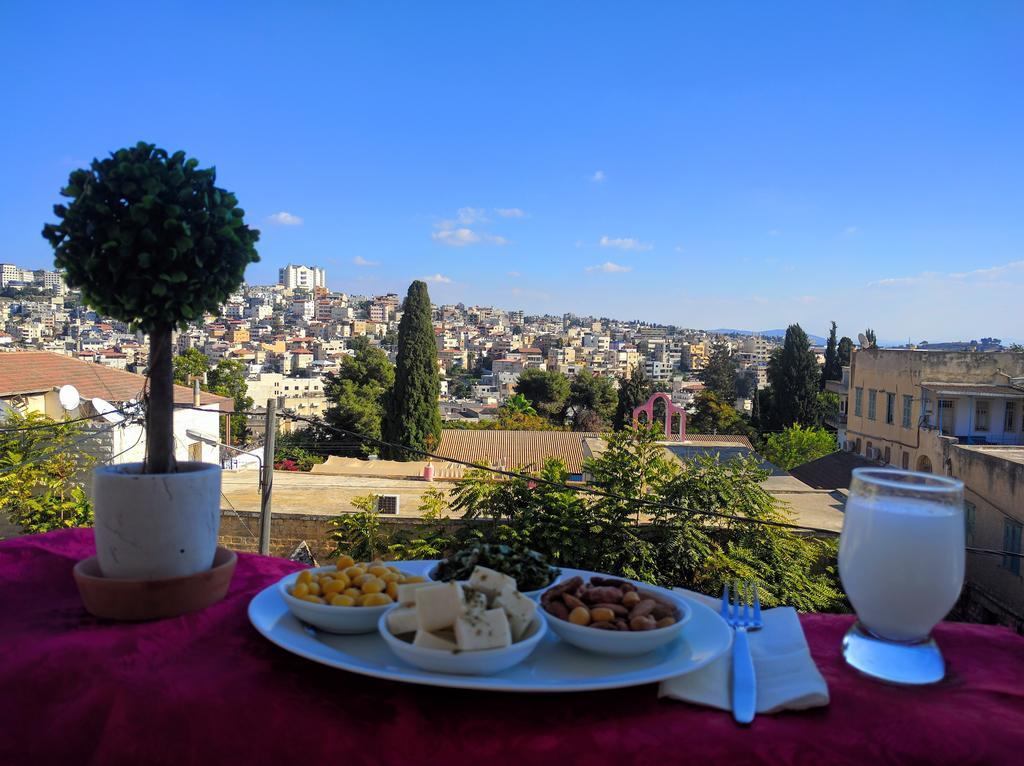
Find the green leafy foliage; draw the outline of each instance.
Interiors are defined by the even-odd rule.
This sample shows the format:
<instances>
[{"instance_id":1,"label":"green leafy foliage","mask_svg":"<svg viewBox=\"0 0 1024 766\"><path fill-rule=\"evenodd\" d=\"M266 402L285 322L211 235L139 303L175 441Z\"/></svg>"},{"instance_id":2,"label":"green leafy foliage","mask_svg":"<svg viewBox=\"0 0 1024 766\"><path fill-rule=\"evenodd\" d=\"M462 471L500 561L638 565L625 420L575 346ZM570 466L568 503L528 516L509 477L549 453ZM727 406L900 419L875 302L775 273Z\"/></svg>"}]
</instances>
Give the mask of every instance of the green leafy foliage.
<instances>
[{"instance_id":1,"label":"green leafy foliage","mask_svg":"<svg viewBox=\"0 0 1024 766\"><path fill-rule=\"evenodd\" d=\"M829 380L841 380L842 376L842 372L837 343L837 327L836 322L832 321L830 330L826 346L825 359L821 374L821 387L824 388L825 382Z\"/></svg>"},{"instance_id":2,"label":"green leafy foliage","mask_svg":"<svg viewBox=\"0 0 1024 766\"><path fill-rule=\"evenodd\" d=\"M297 446L275 443L274 469L288 469L297 471L308 472L314 466L326 462L324 457L312 451Z\"/></svg>"},{"instance_id":3,"label":"green leafy foliage","mask_svg":"<svg viewBox=\"0 0 1024 766\"><path fill-rule=\"evenodd\" d=\"M566 404L570 390L569 379L563 374L556 371L548 371L531 368L523 371L518 379L515 390L529 401L537 413L553 423L561 425Z\"/></svg>"},{"instance_id":4,"label":"green leafy foliage","mask_svg":"<svg viewBox=\"0 0 1024 766\"><path fill-rule=\"evenodd\" d=\"M797 423L780 432L767 434L763 455L767 460L785 470L789 470L810 461L834 452L838 448L835 434L823 428L815 427L803 427Z\"/></svg>"},{"instance_id":5,"label":"green leafy foliage","mask_svg":"<svg viewBox=\"0 0 1024 766\"><path fill-rule=\"evenodd\" d=\"M788 327L782 349L771 356L768 366L768 375L771 391L771 410L775 427L785 427L794 423L813 424L817 419L817 396L819 389L819 369L807 335L797 323Z\"/></svg>"},{"instance_id":6,"label":"green leafy foliage","mask_svg":"<svg viewBox=\"0 0 1024 766\"><path fill-rule=\"evenodd\" d=\"M515 394L507 399L499 409L499 414L518 415L537 415L536 411L528 399L523 394Z\"/></svg>"},{"instance_id":7,"label":"green leafy foliage","mask_svg":"<svg viewBox=\"0 0 1024 766\"><path fill-rule=\"evenodd\" d=\"M853 342L848 336L844 336L838 341L837 352L837 360L840 370L840 380L841 378L841 369L845 366L850 366L853 346Z\"/></svg>"},{"instance_id":8,"label":"green leafy foliage","mask_svg":"<svg viewBox=\"0 0 1024 766\"><path fill-rule=\"evenodd\" d=\"M241 283L246 265L259 260L254 246L260 234L246 225L235 195L215 185L216 170L198 168L198 161L180 151L173 154L141 141L136 146L117 150L107 158L94 160L88 169L73 170L61 194L72 201L53 207L59 222L44 225L43 235L55 249L55 262L70 287L81 289L84 300L97 311L147 332L160 328L181 326L207 312L216 312Z\"/></svg>"},{"instance_id":9,"label":"green leafy foliage","mask_svg":"<svg viewBox=\"0 0 1024 766\"><path fill-rule=\"evenodd\" d=\"M736 388L735 381L738 364L728 343L724 341L717 341L712 344L705 367L700 373L700 377L707 390L715 394L718 399L728 403L733 402L736 397Z\"/></svg>"},{"instance_id":10,"label":"green leafy foliage","mask_svg":"<svg viewBox=\"0 0 1024 766\"><path fill-rule=\"evenodd\" d=\"M426 283L418 280L411 284L403 305L403 315L400 321L394 385L387 399L383 430L386 441L426 451L440 443L441 421L439 406L439 379L436 343L433 327L431 305ZM402 449L390 450L388 457L395 460L417 459L417 455Z\"/></svg>"},{"instance_id":11,"label":"green leafy foliage","mask_svg":"<svg viewBox=\"0 0 1024 766\"><path fill-rule=\"evenodd\" d=\"M561 571L550 565L543 554L523 547L500 544L475 543L449 555L438 564L435 579L446 582L454 580L468 580L477 566L482 566L512 577L516 580L518 590L525 592L544 588L551 584Z\"/></svg>"},{"instance_id":12,"label":"green leafy foliage","mask_svg":"<svg viewBox=\"0 0 1024 766\"><path fill-rule=\"evenodd\" d=\"M687 420L687 432L698 434L723 434L752 435L753 431L747 419L729 403L720 399L714 392L706 390L699 393L695 399L695 411Z\"/></svg>"},{"instance_id":13,"label":"green leafy foliage","mask_svg":"<svg viewBox=\"0 0 1024 766\"><path fill-rule=\"evenodd\" d=\"M27 533L40 533L62 528L90 526L93 518L91 505L84 491L82 481L95 461L86 450L84 442L87 436L81 424L54 421L38 413L23 415L10 411L3 423L4 432L0 432L0 511Z\"/></svg>"},{"instance_id":14,"label":"green leafy foliage","mask_svg":"<svg viewBox=\"0 0 1024 766\"><path fill-rule=\"evenodd\" d=\"M618 399L612 425L615 430L621 430L632 423L632 412L638 407L646 403L654 391L654 385L641 366L637 365L628 378L624 376L619 379Z\"/></svg>"},{"instance_id":15,"label":"green leafy foliage","mask_svg":"<svg viewBox=\"0 0 1024 766\"><path fill-rule=\"evenodd\" d=\"M184 353L173 358L173 368L174 382L181 385L189 385L193 379L203 379L209 369L209 358L196 348L189 348Z\"/></svg>"},{"instance_id":16,"label":"green leafy foliage","mask_svg":"<svg viewBox=\"0 0 1024 766\"><path fill-rule=\"evenodd\" d=\"M574 430L585 431L602 431L609 427L614 417L618 401L618 396L614 383L607 377L592 374L589 370L584 369L574 376L570 384L569 396L566 402L566 408L572 411L572 422Z\"/></svg>"},{"instance_id":17,"label":"green leafy foliage","mask_svg":"<svg viewBox=\"0 0 1024 766\"><path fill-rule=\"evenodd\" d=\"M231 418L231 434L233 443L240 443L244 441L247 431L248 416L242 413L251 410L254 400L248 395L245 368L241 361L224 359L208 372L206 388L212 393L231 398L235 413ZM221 439L226 442L225 425L222 419L221 426Z\"/></svg>"},{"instance_id":18,"label":"green leafy foliage","mask_svg":"<svg viewBox=\"0 0 1024 766\"><path fill-rule=\"evenodd\" d=\"M376 510L377 495L372 494L354 498L351 502L356 511L343 513L329 522L333 529L329 536L336 546L330 556L335 557L345 554L350 555L358 561L368 561L383 557L387 551L393 533L382 521Z\"/></svg>"},{"instance_id":19,"label":"green leafy foliage","mask_svg":"<svg viewBox=\"0 0 1024 766\"><path fill-rule=\"evenodd\" d=\"M385 406L395 381L395 369L383 351L367 344L361 347L354 356L343 357L340 371L325 376L325 395L329 404L324 416L329 425L373 439L381 440ZM328 440L320 440L329 452L377 452L377 447L355 437L336 436Z\"/></svg>"}]
</instances>

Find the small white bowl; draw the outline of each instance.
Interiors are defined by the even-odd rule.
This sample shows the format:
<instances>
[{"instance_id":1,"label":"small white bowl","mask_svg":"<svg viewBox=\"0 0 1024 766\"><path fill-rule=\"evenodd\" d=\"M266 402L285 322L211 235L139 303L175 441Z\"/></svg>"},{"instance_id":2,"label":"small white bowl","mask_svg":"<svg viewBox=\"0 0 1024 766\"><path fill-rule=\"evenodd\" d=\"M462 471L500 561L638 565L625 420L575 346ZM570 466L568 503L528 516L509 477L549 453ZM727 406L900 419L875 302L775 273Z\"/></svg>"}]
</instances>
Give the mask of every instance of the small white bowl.
<instances>
[{"instance_id":1,"label":"small white bowl","mask_svg":"<svg viewBox=\"0 0 1024 766\"><path fill-rule=\"evenodd\" d=\"M646 631L628 631L608 630L581 626L559 618L540 607L550 627L559 638L572 645L593 653L615 656L636 656L648 653L674 640L692 617L692 610L685 600L667 590L638 584L637 589L641 596L650 595L669 602L677 609L680 617L673 625Z\"/></svg>"},{"instance_id":2,"label":"small white bowl","mask_svg":"<svg viewBox=\"0 0 1024 766\"><path fill-rule=\"evenodd\" d=\"M566 577L562 571L547 585L539 589L528 591L520 591L523 595L536 601L542 593L556 584ZM432 582L445 582L435 577L440 564L440 562L430 569L426 578ZM467 581L459 581L464 583Z\"/></svg>"},{"instance_id":3,"label":"small white bowl","mask_svg":"<svg viewBox=\"0 0 1024 766\"><path fill-rule=\"evenodd\" d=\"M281 579L278 584L279 591L292 614L300 620L326 632L338 634L362 634L374 632L377 628L377 623L381 616L394 607L395 603L378 606L360 607L355 606L343 607L312 603L292 596L290 591L301 571L310 571L315 578L318 573L336 571L334 565L293 572Z\"/></svg>"},{"instance_id":4,"label":"small white bowl","mask_svg":"<svg viewBox=\"0 0 1024 766\"><path fill-rule=\"evenodd\" d=\"M547 622L537 613L527 630L526 637L506 648L475 651L455 651L418 647L393 635L387 625L387 614L380 616L378 624L379 632L390 649L402 660L421 669L433 672L458 675L493 675L514 666L529 656L547 632Z\"/></svg>"}]
</instances>

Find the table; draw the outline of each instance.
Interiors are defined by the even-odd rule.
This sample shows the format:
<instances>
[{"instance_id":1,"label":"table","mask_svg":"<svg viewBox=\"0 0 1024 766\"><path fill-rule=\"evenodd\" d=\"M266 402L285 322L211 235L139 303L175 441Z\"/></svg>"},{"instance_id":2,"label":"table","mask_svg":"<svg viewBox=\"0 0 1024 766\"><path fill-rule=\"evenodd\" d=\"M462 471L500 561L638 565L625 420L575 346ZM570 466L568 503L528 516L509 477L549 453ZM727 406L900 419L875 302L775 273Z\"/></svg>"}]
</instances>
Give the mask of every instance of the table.
<instances>
[{"instance_id":1,"label":"table","mask_svg":"<svg viewBox=\"0 0 1024 766\"><path fill-rule=\"evenodd\" d=\"M280 559L241 553L228 598L205 611L158 622L125 625L97 620L83 610L70 572L75 562L94 553L92 530L66 530L0 542L0 764L329 764L335 766L442 763L535 764L727 763L732 764L1024 764L1024 639L1004 628L943 622L935 632L949 662L949 678L932 688L893 687L862 677L842 662L839 644L852 616L810 614L801 616L811 650L831 689L829 708L759 717L749 729L738 728L727 713L656 698L654 686L579 695L507 695L412 686L366 678L310 663L268 643L247 622L246 607L253 594L299 565Z\"/></svg>"}]
</instances>

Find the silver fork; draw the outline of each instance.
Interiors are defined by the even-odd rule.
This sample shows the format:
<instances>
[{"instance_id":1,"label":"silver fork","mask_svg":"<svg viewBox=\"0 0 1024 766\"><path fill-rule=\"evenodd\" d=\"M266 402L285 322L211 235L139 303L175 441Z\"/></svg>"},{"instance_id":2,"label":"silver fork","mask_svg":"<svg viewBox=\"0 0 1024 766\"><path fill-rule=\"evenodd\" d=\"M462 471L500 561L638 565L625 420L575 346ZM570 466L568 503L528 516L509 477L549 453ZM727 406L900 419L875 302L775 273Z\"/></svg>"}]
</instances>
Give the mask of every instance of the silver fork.
<instances>
[{"instance_id":1,"label":"silver fork","mask_svg":"<svg viewBox=\"0 0 1024 766\"><path fill-rule=\"evenodd\" d=\"M749 724L753 720L756 710L756 678L748 641L748 632L759 630L763 625L756 582L749 580L744 581L741 588L740 580L736 580L733 585L731 602L729 583L723 585L721 615L735 631L735 639L733 644L732 703L734 719L741 724Z\"/></svg>"}]
</instances>

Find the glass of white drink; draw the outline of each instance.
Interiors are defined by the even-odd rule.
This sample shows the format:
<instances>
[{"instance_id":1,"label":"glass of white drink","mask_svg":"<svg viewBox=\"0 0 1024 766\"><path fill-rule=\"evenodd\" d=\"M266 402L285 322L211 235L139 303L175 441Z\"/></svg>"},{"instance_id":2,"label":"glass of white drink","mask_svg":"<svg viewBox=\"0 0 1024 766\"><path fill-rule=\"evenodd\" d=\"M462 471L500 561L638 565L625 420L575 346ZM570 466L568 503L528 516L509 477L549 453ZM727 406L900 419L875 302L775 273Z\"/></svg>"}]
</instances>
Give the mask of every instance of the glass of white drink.
<instances>
[{"instance_id":1,"label":"glass of white drink","mask_svg":"<svg viewBox=\"0 0 1024 766\"><path fill-rule=\"evenodd\" d=\"M963 513L963 483L955 479L892 469L861 468L853 471L839 547L839 570L844 589L859 618L843 639L843 654L848 663L864 673L896 683L919 684L937 682L945 676L944 660L929 633L956 603L964 578L965 540Z\"/></svg>"}]
</instances>

